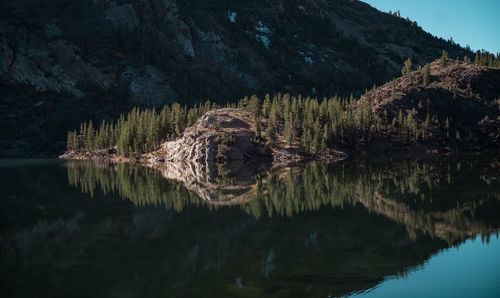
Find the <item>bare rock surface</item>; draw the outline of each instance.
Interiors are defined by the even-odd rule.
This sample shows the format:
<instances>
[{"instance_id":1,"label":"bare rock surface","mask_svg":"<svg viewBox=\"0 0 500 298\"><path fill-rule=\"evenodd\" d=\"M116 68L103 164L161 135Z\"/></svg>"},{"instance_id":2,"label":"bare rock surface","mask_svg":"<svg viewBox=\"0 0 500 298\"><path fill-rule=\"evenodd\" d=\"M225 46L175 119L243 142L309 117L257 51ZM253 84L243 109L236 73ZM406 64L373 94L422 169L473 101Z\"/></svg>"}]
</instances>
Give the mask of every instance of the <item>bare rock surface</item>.
<instances>
[{"instance_id":1,"label":"bare rock surface","mask_svg":"<svg viewBox=\"0 0 500 298\"><path fill-rule=\"evenodd\" d=\"M160 149L152 153L146 155L146 158L152 161L185 162L193 162L208 166L218 160L223 160L227 161L253 159L271 159L273 155L271 148L261 141L256 140L256 136L254 131L255 124L250 113L246 111L238 109L220 109L208 112L203 116L192 126L187 128L184 132L181 138L173 141L165 142Z\"/></svg>"},{"instance_id":2,"label":"bare rock surface","mask_svg":"<svg viewBox=\"0 0 500 298\"><path fill-rule=\"evenodd\" d=\"M166 75L161 70L149 65L141 67L130 67L121 74L121 84L126 87L131 102L138 105L147 106L160 106L167 103L170 103L176 95L166 80Z\"/></svg>"}]
</instances>

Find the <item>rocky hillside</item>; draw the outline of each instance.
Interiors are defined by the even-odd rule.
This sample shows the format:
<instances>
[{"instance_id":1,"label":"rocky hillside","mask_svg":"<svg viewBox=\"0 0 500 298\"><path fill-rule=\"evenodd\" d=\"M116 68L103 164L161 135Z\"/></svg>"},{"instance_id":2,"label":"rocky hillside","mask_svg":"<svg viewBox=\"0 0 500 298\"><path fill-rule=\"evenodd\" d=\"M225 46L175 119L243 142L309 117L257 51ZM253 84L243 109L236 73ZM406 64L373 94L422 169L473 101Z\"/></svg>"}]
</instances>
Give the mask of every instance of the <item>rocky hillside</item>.
<instances>
[{"instance_id":1,"label":"rocky hillside","mask_svg":"<svg viewBox=\"0 0 500 298\"><path fill-rule=\"evenodd\" d=\"M0 73L1 109L7 112L1 121L0 140L1 155L15 155L27 153L52 153L62 149L66 130L77 127L82 120L111 118L135 105L155 106L175 100L190 104L208 98L222 102L255 93L287 92L321 96L361 91L391 78L399 72L402 61L410 56L416 64L423 64L438 56L443 48L453 57L471 54L455 44L433 37L412 22L390 14L382 13L360 1L345 0L271 1L232 1L224 0L206 1L184 0L102 0L86 1L54 0L20 0L0 2Z\"/></svg>"},{"instance_id":2,"label":"rocky hillside","mask_svg":"<svg viewBox=\"0 0 500 298\"><path fill-rule=\"evenodd\" d=\"M463 149L496 148L500 145L500 70L478 66L468 62L441 59L435 61L428 65L427 76L424 69L414 70L378 88L372 90L363 95L358 103L358 108L368 107L386 123L391 123L397 127L402 125L400 118L411 116L412 124L405 123L409 130L415 130L416 137L402 141L406 144L416 143L439 149L454 147ZM395 135L389 128L386 135L393 143L401 141L401 136Z\"/></svg>"}]
</instances>

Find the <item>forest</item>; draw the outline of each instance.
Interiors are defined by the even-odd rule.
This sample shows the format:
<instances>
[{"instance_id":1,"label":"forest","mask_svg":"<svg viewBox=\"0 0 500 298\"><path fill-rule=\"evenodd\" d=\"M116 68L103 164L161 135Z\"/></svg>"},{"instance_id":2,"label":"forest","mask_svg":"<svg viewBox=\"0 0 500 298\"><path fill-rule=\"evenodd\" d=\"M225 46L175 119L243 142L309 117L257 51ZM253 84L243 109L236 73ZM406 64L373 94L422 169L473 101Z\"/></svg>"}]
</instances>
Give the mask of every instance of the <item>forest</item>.
<instances>
[{"instance_id":1,"label":"forest","mask_svg":"<svg viewBox=\"0 0 500 298\"><path fill-rule=\"evenodd\" d=\"M159 112L154 109L134 109L126 115L122 115L116 122L102 122L97 126L91 121L82 124L79 131L68 132L68 150L83 151L91 151L116 148L118 155L129 156L149 152L158 148L161 143L179 137L185 128L195 123L198 118L208 111L224 107L245 109L251 111L254 116L256 125L256 138L266 142L272 146L297 146L308 152L322 152L334 145L349 146L366 143L372 138L377 137L387 129L397 132L403 142L426 137L426 128L430 125L431 117L422 123L418 123L413 112L407 113L400 112L398 116L393 119L378 116L366 105L359 105L355 97L343 98L337 96L323 99L278 94L273 96L266 95L264 99L253 96L244 98L236 104L229 104L222 106L209 102L189 108L176 103L164 106Z\"/></svg>"}]
</instances>

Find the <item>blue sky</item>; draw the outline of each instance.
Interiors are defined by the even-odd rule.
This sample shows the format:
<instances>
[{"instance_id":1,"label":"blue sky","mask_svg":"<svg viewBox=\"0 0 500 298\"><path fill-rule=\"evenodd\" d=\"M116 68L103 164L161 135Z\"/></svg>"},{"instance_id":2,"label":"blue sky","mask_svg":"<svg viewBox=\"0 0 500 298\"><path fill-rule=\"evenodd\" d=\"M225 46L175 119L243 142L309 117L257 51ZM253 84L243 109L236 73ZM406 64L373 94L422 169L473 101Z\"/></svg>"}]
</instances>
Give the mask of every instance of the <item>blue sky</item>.
<instances>
[{"instance_id":1,"label":"blue sky","mask_svg":"<svg viewBox=\"0 0 500 298\"><path fill-rule=\"evenodd\" d=\"M484 49L494 53L500 52L500 0L361 0L382 11L400 11L403 17L408 17L412 20L416 21L424 30L434 35L448 39L452 37L454 41L464 46L469 45L472 50Z\"/></svg>"}]
</instances>

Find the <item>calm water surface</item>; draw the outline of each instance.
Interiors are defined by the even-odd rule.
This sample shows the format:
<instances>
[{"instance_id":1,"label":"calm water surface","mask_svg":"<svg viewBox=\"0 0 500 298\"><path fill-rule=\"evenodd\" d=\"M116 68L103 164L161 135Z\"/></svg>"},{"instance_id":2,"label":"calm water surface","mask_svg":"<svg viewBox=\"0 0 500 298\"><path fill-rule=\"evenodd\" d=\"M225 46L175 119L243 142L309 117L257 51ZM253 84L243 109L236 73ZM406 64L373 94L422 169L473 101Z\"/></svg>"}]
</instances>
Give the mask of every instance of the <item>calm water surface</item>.
<instances>
[{"instance_id":1,"label":"calm water surface","mask_svg":"<svg viewBox=\"0 0 500 298\"><path fill-rule=\"evenodd\" d=\"M273 168L268 165L234 164L227 168L180 165L152 168L124 164L112 165L89 162L65 162L54 160L0 160L0 281L1 297L500 297L500 158L466 157L416 161L383 161L331 164L319 163Z\"/></svg>"}]
</instances>

